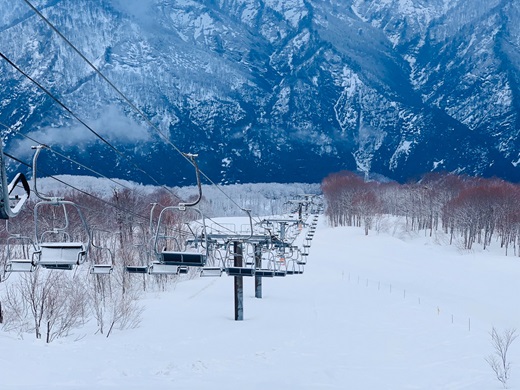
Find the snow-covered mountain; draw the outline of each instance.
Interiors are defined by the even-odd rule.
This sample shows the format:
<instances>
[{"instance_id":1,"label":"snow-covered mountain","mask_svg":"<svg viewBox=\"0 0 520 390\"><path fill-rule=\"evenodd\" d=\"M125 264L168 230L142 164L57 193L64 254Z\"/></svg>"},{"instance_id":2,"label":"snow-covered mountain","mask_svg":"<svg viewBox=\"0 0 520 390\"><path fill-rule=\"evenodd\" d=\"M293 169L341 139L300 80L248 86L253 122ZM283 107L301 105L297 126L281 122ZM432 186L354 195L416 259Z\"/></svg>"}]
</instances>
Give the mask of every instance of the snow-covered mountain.
<instances>
[{"instance_id":1,"label":"snow-covered mountain","mask_svg":"<svg viewBox=\"0 0 520 390\"><path fill-rule=\"evenodd\" d=\"M150 176L173 186L194 181L190 167L171 144L184 152L199 152L201 168L216 181L224 182L318 182L328 173L342 169L356 169L379 173L401 181L434 170L447 170L520 180L520 4L512 0L346 0L182 0L36 0L33 4L153 122L155 129L148 125L88 65L21 0L0 3L0 51L30 75L128 158L121 158L54 101L2 60L0 80L0 121L12 127L5 150L28 161L32 141L22 138L17 131L66 151L71 156L108 175L150 183ZM54 170L61 173L78 173L78 168L56 157ZM172 143L165 142L158 130Z\"/></svg>"}]
</instances>

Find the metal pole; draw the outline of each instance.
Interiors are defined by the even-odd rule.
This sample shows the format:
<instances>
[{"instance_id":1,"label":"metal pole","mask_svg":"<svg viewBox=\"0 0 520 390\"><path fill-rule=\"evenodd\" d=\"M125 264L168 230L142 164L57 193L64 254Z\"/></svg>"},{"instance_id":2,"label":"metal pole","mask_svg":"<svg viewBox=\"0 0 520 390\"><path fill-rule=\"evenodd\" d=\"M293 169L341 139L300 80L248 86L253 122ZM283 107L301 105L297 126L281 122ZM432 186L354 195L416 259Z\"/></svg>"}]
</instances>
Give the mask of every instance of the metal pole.
<instances>
[{"instance_id":1,"label":"metal pole","mask_svg":"<svg viewBox=\"0 0 520 390\"><path fill-rule=\"evenodd\" d=\"M261 267L262 254L261 249L261 245L257 244L254 245L255 261L255 265L256 269L260 269ZM262 277L258 276L255 275L255 297L258 298L262 298Z\"/></svg>"},{"instance_id":2,"label":"metal pole","mask_svg":"<svg viewBox=\"0 0 520 390\"><path fill-rule=\"evenodd\" d=\"M280 240L283 241L285 240L286 227L286 223L284 222L280 222Z\"/></svg>"},{"instance_id":3,"label":"metal pole","mask_svg":"<svg viewBox=\"0 0 520 390\"><path fill-rule=\"evenodd\" d=\"M234 297L235 319L237 321L243 320L243 276L234 276ZM242 243L234 240L234 267L242 267L243 260L242 251Z\"/></svg>"}]
</instances>

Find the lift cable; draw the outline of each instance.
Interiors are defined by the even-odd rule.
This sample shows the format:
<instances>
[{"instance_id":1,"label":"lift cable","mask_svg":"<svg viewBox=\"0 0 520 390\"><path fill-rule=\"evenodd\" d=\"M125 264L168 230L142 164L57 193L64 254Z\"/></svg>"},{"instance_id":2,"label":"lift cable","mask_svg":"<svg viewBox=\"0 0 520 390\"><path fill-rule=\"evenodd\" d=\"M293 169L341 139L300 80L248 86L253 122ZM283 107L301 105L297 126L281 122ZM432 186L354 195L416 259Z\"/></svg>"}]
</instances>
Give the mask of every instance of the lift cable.
<instances>
[{"instance_id":1,"label":"lift cable","mask_svg":"<svg viewBox=\"0 0 520 390\"><path fill-rule=\"evenodd\" d=\"M46 146L50 151L68 161L73 163L86 170L96 175L104 178L112 182L117 185L127 189L132 190L132 188L126 185L108 177L81 163L63 154L52 148L48 144ZM13 131L17 134L37 144L42 144L42 143L30 136L19 131L16 131L9 126L1 122L0 121L0 125L7 129Z\"/></svg>"},{"instance_id":2,"label":"lift cable","mask_svg":"<svg viewBox=\"0 0 520 390\"><path fill-rule=\"evenodd\" d=\"M56 97L47 89L26 73L19 67L1 52L0 53L0 57L2 58L18 71L21 74L33 83L59 105L68 113L78 121L84 126L118 155L123 158L137 169L148 177L157 185L165 189L174 196L177 197L169 188L161 184L147 172L136 164L131 161L124 153L119 150L108 141L104 138L70 109Z\"/></svg>"},{"instance_id":3,"label":"lift cable","mask_svg":"<svg viewBox=\"0 0 520 390\"><path fill-rule=\"evenodd\" d=\"M88 192L80 189L71 184L64 181L54 176L48 174L44 172L48 177L78 192L93 198L101 202L118 210L134 216L147 221L149 220L149 218L141 215L110 202ZM2 152L5 156L29 168L32 168L32 165L27 163L16 157L6 152ZM78 206L79 207L87 210L94 211L90 208L85 206Z\"/></svg>"},{"instance_id":4,"label":"lift cable","mask_svg":"<svg viewBox=\"0 0 520 390\"><path fill-rule=\"evenodd\" d=\"M119 89L89 60L86 57L80 50L57 29L33 4L28 0L23 0L45 23L69 45L101 78L107 82L113 90L138 114L144 119L147 124L157 132L164 141L165 141L176 151L192 165L194 164L155 124L154 125L145 113L140 109ZM241 206L233 199L217 184L202 171L200 171L202 175L236 206L243 211L246 212L244 208ZM260 221L259 216L257 221Z\"/></svg>"},{"instance_id":5,"label":"lift cable","mask_svg":"<svg viewBox=\"0 0 520 390\"><path fill-rule=\"evenodd\" d=\"M114 183L124 188L129 190L133 190L132 188L113 179L107 177L100 173L65 155L61 153L46 145L47 149L48 149L55 154L89 171ZM0 122L0 125L32 141L37 144L42 144L39 141L23 133L16 131L4 123ZM221 233L225 230L231 233L234 231L213 220L211 217L206 218L223 229L218 231ZM61 182L61 183L78 191L85 193L87 193L51 175L50 177L55 180ZM11 155L3 153L8 157L30 168L30 165ZM116 207L118 206L105 201L110 206ZM134 214L141 218L145 218L143 216ZM140 194L137 194L137 196L144 197ZM104 199L97 198L102 201ZM176 196L179 200L181 199L177 196Z\"/></svg>"}]
</instances>

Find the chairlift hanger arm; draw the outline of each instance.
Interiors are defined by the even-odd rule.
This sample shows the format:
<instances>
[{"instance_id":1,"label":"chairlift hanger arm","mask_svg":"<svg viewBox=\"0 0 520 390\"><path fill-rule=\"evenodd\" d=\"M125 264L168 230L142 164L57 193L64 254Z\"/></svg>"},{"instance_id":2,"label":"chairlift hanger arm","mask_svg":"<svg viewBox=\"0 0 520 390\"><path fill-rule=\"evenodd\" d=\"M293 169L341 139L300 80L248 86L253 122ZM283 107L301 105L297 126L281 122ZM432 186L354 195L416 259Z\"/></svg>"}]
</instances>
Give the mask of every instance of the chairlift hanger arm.
<instances>
[{"instance_id":1,"label":"chairlift hanger arm","mask_svg":"<svg viewBox=\"0 0 520 390\"><path fill-rule=\"evenodd\" d=\"M189 159L189 160L195 168L196 176L198 191L198 198L194 201L190 203L181 203L180 202L179 207L191 207L195 206L199 203L202 198L202 190L200 178L200 172L196 159L198 156L198 154L184 153L183 154L184 156Z\"/></svg>"},{"instance_id":2,"label":"chairlift hanger arm","mask_svg":"<svg viewBox=\"0 0 520 390\"><path fill-rule=\"evenodd\" d=\"M250 209L242 209L243 211L247 213L249 220L250 230L250 234L248 238L248 239L252 238L253 234L253 224L252 220L251 211Z\"/></svg>"},{"instance_id":3,"label":"chairlift hanger arm","mask_svg":"<svg viewBox=\"0 0 520 390\"><path fill-rule=\"evenodd\" d=\"M48 146L40 144L40 145L30 147L35 151L35 153L33 157L33 189L36 196L42 200L57 203L62 200L64 199L60 197L53 197L45 196L39 193L37 186L37 160L42 149L47 148L48 148Z\"/></svg>"}]
</instances>

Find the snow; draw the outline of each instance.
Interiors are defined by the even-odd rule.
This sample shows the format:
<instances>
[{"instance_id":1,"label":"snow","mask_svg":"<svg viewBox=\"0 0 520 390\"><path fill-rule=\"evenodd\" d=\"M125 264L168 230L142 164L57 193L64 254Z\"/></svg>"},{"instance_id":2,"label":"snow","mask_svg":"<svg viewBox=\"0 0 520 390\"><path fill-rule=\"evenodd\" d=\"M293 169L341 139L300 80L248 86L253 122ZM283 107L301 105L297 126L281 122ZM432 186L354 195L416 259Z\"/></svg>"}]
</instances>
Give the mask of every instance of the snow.
<instances>
[{"instance_id":1,"label":"snow","mask_svg":"<svg viewBox=\"0 0 520 390\"><path fill-rule=\"evenodd\" d=\"M520 313L515 309L520 271L519 258L506 256L498 250L467 252L447 243L443 234L408 233L399 228L379 232L371 231L367 237L361 228L330 228L321 216L304 274L263 280L264 299L254 299L253 279L244 279L244 321L233 321L233 281L232 277L184 279L166 292L149 292L141 301L145 308L140 326L134 329L115 332L108 338L81 329L69 337L46 344L29 334L20 339L11 333L0 332L2 378L2 389L223 389L236 388L259 389L458 389L485 390L502 388L484 359L492 352L489 333L493 325L499 331L519 325ZM520 343L512 345L510 352L512 364L510 388L520 388Z\"/></svg>"},{"instance_id":2,"label":"snow","mask_svg":"<svg viewBox=\"0 0 520 390\"><path fill-rule=\"evenodd\" d=\"M399 159L404 157L406 159L409 154L411 149L415 143L414 141L405 140L401 140L400 144L399 145L396 149L390 160L389 165L390 169L394 169L397 167Z\"/></svg>"},{"instance_id":3,"label":"snow","mask_svg":"<svg viewBox=\"0 0 520 390\"><path fill-rule=\"evenodd\" d=\"M434 161L433 164L433 170L436 170L439 166L443 166L445 163L445 159L442 159L438 161Z\"/></svg>"}]
</instances>

